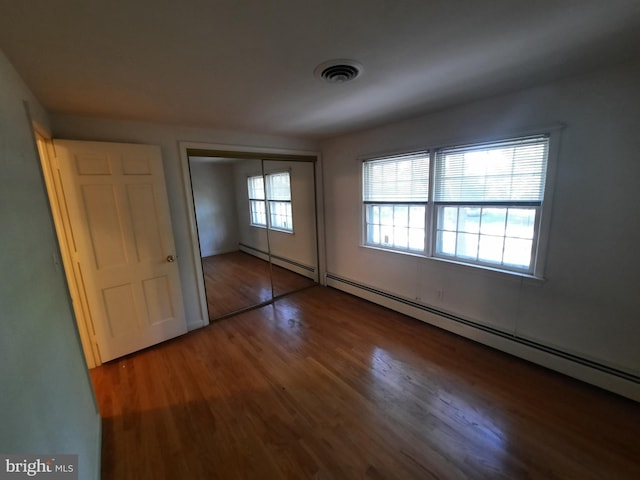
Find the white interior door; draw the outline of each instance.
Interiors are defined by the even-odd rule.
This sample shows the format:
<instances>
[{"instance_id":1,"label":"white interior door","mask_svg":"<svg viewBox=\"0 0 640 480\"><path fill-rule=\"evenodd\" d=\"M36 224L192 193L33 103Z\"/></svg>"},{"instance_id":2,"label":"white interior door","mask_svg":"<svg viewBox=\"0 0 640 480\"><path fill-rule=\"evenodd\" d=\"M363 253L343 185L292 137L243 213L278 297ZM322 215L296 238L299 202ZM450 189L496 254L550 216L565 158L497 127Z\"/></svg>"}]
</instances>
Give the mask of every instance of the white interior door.
<instances>
[{"instance_id":1,"label":"white interior door","mask_svg":"<svg viewBox=\"0 0 640 480\"><path fill-rule=\"evenodd\" d=\"M66 206L71 224L74 258L80 273L81 283L87 297L96 340L103 362L119 357L182 334L187 331L178 269L160 151L157 146L59 140L54 140L55 155L62 182Z\"/></svg>"}]
</instances>

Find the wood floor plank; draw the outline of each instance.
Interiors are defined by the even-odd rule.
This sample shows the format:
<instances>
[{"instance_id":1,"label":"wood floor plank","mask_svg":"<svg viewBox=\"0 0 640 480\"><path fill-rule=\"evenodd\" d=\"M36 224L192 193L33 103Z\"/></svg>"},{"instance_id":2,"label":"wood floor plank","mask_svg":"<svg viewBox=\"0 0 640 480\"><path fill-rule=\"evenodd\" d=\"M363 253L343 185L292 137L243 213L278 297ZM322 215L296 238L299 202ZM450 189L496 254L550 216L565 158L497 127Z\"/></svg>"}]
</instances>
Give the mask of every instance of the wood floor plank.
<instances>
[{"instance_id":1,"label":"wood floor plank","mask_svg":"<svg viewBox=\"0 0 640 480\"><path fill-rule=\"evenodd\" d=\"M237 251L202 258L203 273L209 314L211 320L272 300L273 295L278 296L312 286L315 282L311 279L276 265L271 265L266 261L242 251Z\"/></svg>"},{"instance_id":2,"label":"wood floor plank","mask_svg":"<svg viewBox=\"0 0 640 480\"><path fill-rule=\"evenodd\" d=\"M103 421L103 479L358 479L640 479L640 408L638 404L472 342L333 289L317 286L286 297L273 304L218 321L203 329L91 370Z\"/></svg>"}]
</instances>

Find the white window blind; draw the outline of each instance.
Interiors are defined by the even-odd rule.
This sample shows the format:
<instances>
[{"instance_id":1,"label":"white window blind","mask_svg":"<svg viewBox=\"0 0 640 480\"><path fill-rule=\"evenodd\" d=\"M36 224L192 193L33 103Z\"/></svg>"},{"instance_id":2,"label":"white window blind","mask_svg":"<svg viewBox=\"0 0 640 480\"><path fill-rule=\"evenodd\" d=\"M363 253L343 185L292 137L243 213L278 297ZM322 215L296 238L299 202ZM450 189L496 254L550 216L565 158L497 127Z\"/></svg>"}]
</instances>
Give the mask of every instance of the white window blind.
<instances>
[{"instance_id":1,"label":"white window blind","mask_svg":"<svg viewBox=\"0 0 640 480\"><path fill-rule=\"evenodd\" d=\"M363 202L428 202L429 184L429 152L419 152L418 153L406 154L375 160L368 160L363 163Z\"/></svg>"},{"instance_id":2,"label":"white window blind","mask_svg":"<svg viewBox=\"0 0 640 480\"><path fill-rule=\"evenodd\" d=\"M266 176L267 184L268 199L276 201L290 201L291 199L290 176L288 172L269 174Z\"/></svg>"},{"instance_id":3,"label":"white window blind","mask_svg":"<svg viewBox=\"0 0 640 480\"><path fill-rule=\"evenodd\" d=\"M250 199L257 200L265 200L265 192L263 178L262 176L254 176L248 178L248 194Z\"/></svg>"},{"instance_id":4,"label":"white window blind","mask_svg":"<svg viewBox=\"0 0 640 480\"><path fill-rule=\"evenodd\" d=\"M458 203L473 202L489 203L494 202L542 202L545 183L549 137L545 136L534 136L479 145L445 148L436 153L435 174L434 202L454 202Z\"/></svg>"}]
</instances>

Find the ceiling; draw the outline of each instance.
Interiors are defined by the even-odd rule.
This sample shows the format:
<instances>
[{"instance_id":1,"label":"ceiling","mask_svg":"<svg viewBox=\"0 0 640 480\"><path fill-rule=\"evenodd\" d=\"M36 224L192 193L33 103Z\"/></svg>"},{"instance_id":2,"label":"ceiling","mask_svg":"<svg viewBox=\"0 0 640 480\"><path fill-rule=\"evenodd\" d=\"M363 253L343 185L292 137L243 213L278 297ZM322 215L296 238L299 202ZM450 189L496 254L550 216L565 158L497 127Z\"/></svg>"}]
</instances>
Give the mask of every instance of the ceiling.
<instances>
[{"instance_id":1,"label":"ceiling","mask_svg":"<svg viewBox=\"0 0 640 480\"><path fill-rule=\"evenodd\" d=\"M640 57L640 0L194 0L0 0L0 47L47 110L51 112L227 129L321 139L373 126ZM350 83L326 84L313 75L316 65L334 58L354 59L363 65L363 75Z\"/></svg>"}]
</instances>

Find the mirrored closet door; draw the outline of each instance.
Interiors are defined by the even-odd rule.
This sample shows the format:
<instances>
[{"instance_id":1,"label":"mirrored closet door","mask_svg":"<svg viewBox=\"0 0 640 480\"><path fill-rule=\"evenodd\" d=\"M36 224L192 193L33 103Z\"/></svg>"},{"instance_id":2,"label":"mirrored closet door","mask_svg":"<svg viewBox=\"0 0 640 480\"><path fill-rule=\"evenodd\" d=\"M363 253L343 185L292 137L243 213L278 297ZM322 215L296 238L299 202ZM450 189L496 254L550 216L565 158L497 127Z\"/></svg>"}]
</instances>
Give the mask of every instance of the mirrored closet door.
<instances>
[{"instance_id":1,"label":"mirrored closet door","mask_svg":"<svg viewBox=\"0 0 640 480\"><path fill-rule=\"evenodd\" d=\"M316 216L315 199L314 164L310 162L301 162L269 160L263 161L264 178L266 188L268 223L267 230L269 246L269 258L271 266L273 293L276 297L311 286L318 281Z\"/></svg>"},{"instance_id":2,"label":"mirrored closet door","mask_svg":"<svg viewBox=\"0 0 640 480\"><path fill-rule=\"evenodd\" d=\"M236 152L199 152L189 155L189 166L209 317L211 321L271 302L274 298L312 286L318 282L317 237L315 193L315 164L309 160L292 160L285 158L249 158Z\"/></svg>"}]
</instances>

